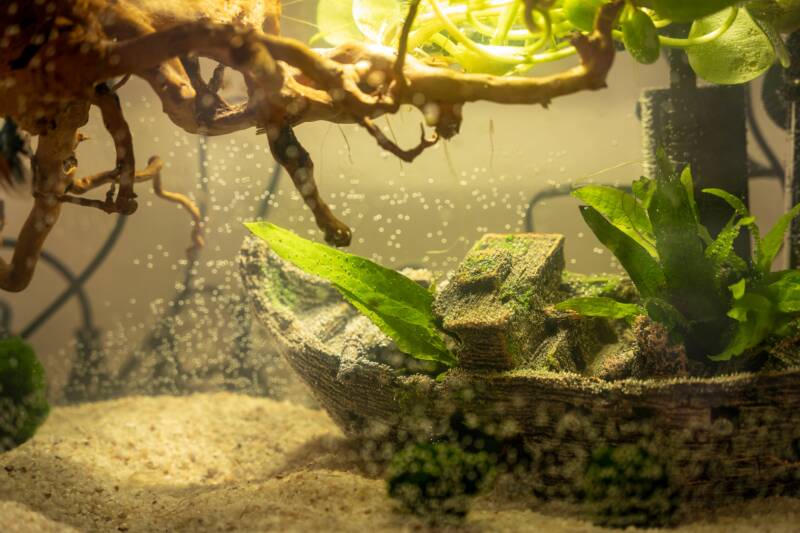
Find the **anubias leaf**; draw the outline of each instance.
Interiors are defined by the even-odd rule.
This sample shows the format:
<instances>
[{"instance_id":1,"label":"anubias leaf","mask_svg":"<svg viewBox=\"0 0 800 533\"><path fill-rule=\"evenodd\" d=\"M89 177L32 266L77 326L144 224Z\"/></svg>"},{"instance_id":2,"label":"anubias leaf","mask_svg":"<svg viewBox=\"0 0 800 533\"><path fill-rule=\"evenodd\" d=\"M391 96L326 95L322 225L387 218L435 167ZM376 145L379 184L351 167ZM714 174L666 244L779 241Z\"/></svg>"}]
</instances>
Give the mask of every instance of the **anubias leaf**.
<instances>
[{"instance_id":1,"label":"anubias leaf","mask_svg":"<svg viewBox=\"0 0 800 533\"><path fill-rule=\"evenodd\" d=\"M364 258L304 239L287 230L266 222L245 223L245 225L252 233L265 241L277 255L301 269L329 281L347 300L392 339L400 350L418 359L435 361L452 366L456 361L447 348L440 334L431 308L433 297L429 291L396 271L381 266Z\"/></svg>"},{"instance_id":2,"label":"anubias leaf","mask_svg":"<svg viewBox=\"0 0 800 533\"><path fill-rule=\"evenodd\" d=\"M572 195L599 212L609 223L632 239L654 257L658 256L653 242L652 227L646 211L634 196L614 187L598 185L587 185L574 190Z\"/></svg>"},{"instance_id":3,"label":"anubias leaf","mask_svg":"<svg viewBox=\"0 0 800 533\"><path fill-rule=\"evenodd\" d=\"M579 297L562 301L554 307L561 311L572 311L584 316L593 317L599 317L613 319L626 319L636 317L644 314L644 309L638 305L619 302L611 298L603 297Z\"/></svg>"},{"instance_id":4,"label":"anubias leaf","mask_svg":"<svg viewBox=\"0 0 800 533\"><path fill-rule=\"evenodd\" d=\"M600 241L613 253L636 286L641 296L645 298L656 296L662 292L665 281L664 276L658 263L640 244L606 220L595 208L588 206L581 206L581 213L587 224Z\"/></svg>"},{"instance_id":5,"label":"anubias leaf","mask_svg":"<svg viewBox=\"0 0 800 533\"><path fill-rule=\"evenodd\" d=\"M740 9L734 22L730 28L717 38L709 42L689 47L687 53L690 64L695 72L706 81L719 84L740 84L753 80L768 70L775 61L776 55L772 42L753 20L745 9ZM720 12L694 22L689 37L694 38L711 32L723 25L728 16L728 12ZM704 2L691 1L700 4Z\"/></svg>"}]
</instances>

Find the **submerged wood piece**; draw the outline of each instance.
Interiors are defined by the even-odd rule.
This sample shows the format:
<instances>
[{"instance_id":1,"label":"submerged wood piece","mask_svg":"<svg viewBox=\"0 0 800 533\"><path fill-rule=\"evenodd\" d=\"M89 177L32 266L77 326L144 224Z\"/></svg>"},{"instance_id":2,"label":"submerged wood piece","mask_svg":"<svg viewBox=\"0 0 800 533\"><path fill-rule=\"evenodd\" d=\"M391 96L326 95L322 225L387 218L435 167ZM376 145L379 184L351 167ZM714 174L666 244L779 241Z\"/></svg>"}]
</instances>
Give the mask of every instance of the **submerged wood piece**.
<instances>
[{"instance_id":1,"label":"submerged wood piece","mask_svg":"<svg viewBox=\"0 0 800 533\"><path fill-rule=\"evenodd\" d=\"M298 271L269 252L265 244L250 237L240 253L241 273L257 315L276 341L276 345L338 425L350 436L398 443L410 438L427 438L440 432L455 414L471 418L485 433L522 438L532 462L525 479L536 493L545 498L579 499L585 489L584 475L593 452L631 442L656 451L675 488L674 498L684 507L702 508L736 500L777 495L800 497L800 369L760 374L745 373L708 379L688 378L640 381L629 379L610 382L574 374L518 370L482 373L453 368L440 383L422 374L405 374L385 362L401 356L383 335L356 315L326 283Z\"/></svg>"},{"instance_id":2,"label":"submerged wood piece","mask_svg":"<svg viewBox=\"0 0 800 533\"><path fill-rule=\"evenodd\" d=\"M3 3L0 26L0 117L13 122L10 153L0 155L0 182L9 187L32 175L34 206L18 238L12 262L0 261L0 290L19 291L27 287L42 248L63 202L128 215L137 211L135 157L132 137L116 91L133 76L143 78L155 91L167 116L186 132L219 135L250 128L266 135L275 159L287 170L327 241L340 247L350 244L351 230L326 204L315 182L312 159L292 131L303 122L355 123L367 129L382 148L410 162L439 137L449 139L460 131L463 104L482 100L505 104L549 104L554 98L604 88L616 52L612 32L624 1L613 0L600 6L593 31L570 39L581 62L562 72L541 77L515 76L504 77L461 73L406 56L408 34L419 2L412 4L398 49L362 42L348 42L327 51L316 51L297 41L279 36L281 0L31 0ZM56 135L76 145L82 138L64 117L90 105L98 106L117 150L117 168L104 173L100 181L111 180L106 201L78 198L66 190L94 178L76 178L77 164L72 148L31 152L26 147L27 136L39 136L44 145ZM372 121L377 116L398 113L403 105L414 105L430 118L437 109L433 139L424 135L418 147L404 150L384 136ZM218 94L226 67L239 72L245 80L247 102L231 106ZM219 64L208 82L201 75L199 58L211 59ZM196 210L184 195L160 194L185 206L196 220ZM196 231L190 260L201 241ZM44 168L65 170L42 174Z\"/></svg>"},{"instance_id":3,"label":"submerged wood piece","mask_svg":"<svg viewBox=\"0 0 800 533\"><path fill-rule=\"evenodd\" d=\"M521 366L541 345L546 335L543 307L553 303L559 291L564 266L563 237L559 235L532 234L510 235L488 234L475 244L435 302L434 311L441 319L445 330L454 334L461 341L456 353L460 367L471 370L506 370Z\"/></svg>"}]
</instances>

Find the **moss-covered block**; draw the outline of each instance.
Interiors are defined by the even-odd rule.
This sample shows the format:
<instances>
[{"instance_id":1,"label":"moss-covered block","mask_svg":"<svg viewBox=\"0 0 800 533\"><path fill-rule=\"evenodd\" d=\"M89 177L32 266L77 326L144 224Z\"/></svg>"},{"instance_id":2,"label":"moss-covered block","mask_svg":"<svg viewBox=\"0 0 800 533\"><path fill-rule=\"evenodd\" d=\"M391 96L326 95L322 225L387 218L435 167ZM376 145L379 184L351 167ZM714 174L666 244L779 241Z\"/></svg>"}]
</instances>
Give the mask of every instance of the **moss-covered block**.
<instances>
[{"instance_id":1,"label":"moss-covered block","mask_svg":"<svg viewBox=\"0 0 800 533\"><path fill-rule=\"evenodd\" d=\"M557 301L564 267L563 236L548 234L488 234L476 243L454 274L450 282L439 294L434 304L434 311L442 321L443 328L453 334L460 342L456 352L461 368L480 371L503 370L520 366L525 358L534 353L546 336L543 308Z\"/></svg>"}]
</instances>

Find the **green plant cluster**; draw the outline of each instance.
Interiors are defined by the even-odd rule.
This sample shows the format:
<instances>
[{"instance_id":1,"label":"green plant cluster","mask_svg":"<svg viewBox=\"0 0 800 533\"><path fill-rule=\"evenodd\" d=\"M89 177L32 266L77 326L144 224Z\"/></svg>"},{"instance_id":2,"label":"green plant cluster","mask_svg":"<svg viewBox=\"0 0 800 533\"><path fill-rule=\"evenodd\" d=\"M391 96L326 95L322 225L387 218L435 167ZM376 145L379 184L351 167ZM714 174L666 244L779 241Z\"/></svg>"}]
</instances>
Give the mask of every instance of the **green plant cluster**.
<instances>
[{"instance_id":1,"label":"green plant cluster","mask_svg":"<svg viewBox=\"0 0 800 533\"><path fill-rule=\"evenodd\" d=\"M597 297L572 298L557 305L557 309L577 312L583 315L619 319L645 315L662 324L686 346L689 357L724 361L743 354L758 346L771 336L781 337L790 333L792 323L800 314L800 271L771 272L772 265L782 246L785 234L794 218L800 214L800 204L781 217L772 229L762 237L755 220L741 200L720 189L704 189L704 193L719 197L731 206L733 214L726 226L714 237L699 220L691 172L688 166L681 174L675 171L661 152L656 179L643 178L634 183L632 195L612 187L592 185L577 189L573 195L587 204L580 209L584 219L599 240L614 254L637 288L641 298L641 304L619 302L611 298ZM742 258L735 252L734 243L745 228L753 237L755 248L752 258Z\"/></svg>"},{"instance_id":2,"label":"green plant cluster","mask_svg":"<svg viewBox=\"0 0 800 533\"><path fill-rule=\"evenodd\" d=\"M398 501L404 511L432 518L441 516L464 517L468 512L471 498L478 494L491 484L495 470L494 462L488 451L466 450L457 444L448 442L414 443L393 456L389 469L387 478L388 494Z\"/></svg>"},{"instance_id":3,"label":"green plant cluster","mask_svg":"<svg viewBox=\"0 0 800 533\"><path fill-rule=\"evenodd\" d=\"M602 446L593 452L583 480L583 487L586 501L597 524L607 527L621 528L632 527L665 527L670 525L677 507L677 501L666 465L647 449L637 444L625 444L616 447Z\"/></svg>"},{"instance_id":4,"label":"green plant cluster","mask_svg":"<svg viewBox=\"0 0 800 533\"><path fill-rule=\"evenodd\" d=\"M31 347L19 338L0 339L0 452L8 450L20 445L31 438L49 414L49 405L46 398L46 386L44 370Z\"/></svg>"},{"instance_id":5,"label":"green plant cluster","mask_svg":"<svg viewBox=\"0 0 800 533\"><path fill-rule=\"evenodd\" d=\"M778 59L788 67L789 57L780 34L800 27L800 0L628 0L618 20L613 35L638 63L649 64L657 60L663 47L684 49L696 74L708 81L721 84L745 83L761 75ZM500 75L526 72L538 65L574 56L576 51L569 41L574 32L592 31L598 9L609 0L421 0L419 13L413 24L409 38L409 49L417 56L434 63L454 64L468 72L481 72ZM319 36L334 45L351 40L364 40L385 45L396 45L407 11L408 1L392 0L319 0L317 16ZM678 23L691 25L688 35L677 38L669 27Z\"/></svg>"}]
</instances>

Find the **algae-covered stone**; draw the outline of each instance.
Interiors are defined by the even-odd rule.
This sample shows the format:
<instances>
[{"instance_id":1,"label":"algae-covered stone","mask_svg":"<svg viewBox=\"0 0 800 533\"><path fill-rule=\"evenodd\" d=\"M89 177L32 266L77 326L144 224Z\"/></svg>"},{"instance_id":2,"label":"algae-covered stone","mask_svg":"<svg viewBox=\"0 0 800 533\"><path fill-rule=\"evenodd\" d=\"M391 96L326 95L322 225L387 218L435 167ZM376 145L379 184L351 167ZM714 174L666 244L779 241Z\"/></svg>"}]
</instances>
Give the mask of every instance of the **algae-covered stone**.
<instances>
[{"instance_id":1,"label":"algae-covered stone","mask_svg":"<svg viewBox=\"0 0 800 533\"><path fill-rule=\"evenodd\" d=\"M502 370L520 366L526 358L535 352L546 336L543 308L557 301L564 267L563 237L559 235L534 234L501 235L488 233L474 246L434 303L434 311L442 321L443 328L457 337L461 344L456 352L461 367L472 370Z\"/></svg>"},{"instance_id":2,"label":"algae-covered stone","mask_svg":"<svg viewBox=\"0 0 800 533\"><path fill-rule=\"evenodd\" d=\"M562 281L562 290L571 297L605 297L628 303L638 300L638 292L630 279L625 276L614 274L590 275L564 271Z\"/></svg>"}]
</instances>

